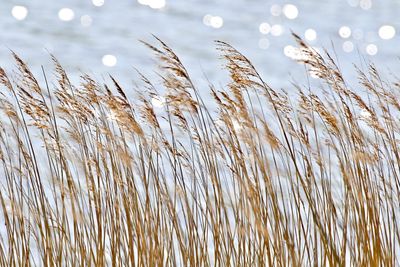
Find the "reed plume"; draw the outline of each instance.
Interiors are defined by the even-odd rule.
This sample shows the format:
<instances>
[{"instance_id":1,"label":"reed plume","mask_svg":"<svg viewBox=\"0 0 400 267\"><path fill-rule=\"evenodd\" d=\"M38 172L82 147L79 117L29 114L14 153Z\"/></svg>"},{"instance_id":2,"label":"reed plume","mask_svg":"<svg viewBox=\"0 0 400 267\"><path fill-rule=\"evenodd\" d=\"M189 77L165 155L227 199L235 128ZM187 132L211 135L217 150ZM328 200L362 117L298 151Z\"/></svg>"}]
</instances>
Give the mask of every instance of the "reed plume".
<instances>
[{"instance_id":1,"label":"reed plume","mask_svg":"<svg viewBox=\"0 0 400 267\"><path fill-rule=\"evenodd\" d=\"M103 84L86 74L82 74L80 84L73 84L61 64L52 56L55 72L52 84L44 71L45 84L40 84L25 62L13 52L17 70L9 73L0 67L0 159L1 163L0 194L0 266L21 266L326 266L394 266L399 265L400 230L398 226L400 186L399 115L399 82L385 80L372 63L364 73L358 66L359 85L366 93L353 89L345 79L336 62L326 50L322 55L294 34L301 56L297 59L321 81L321 87L313 89L294 83L291 92L273 89L266 83L249 59L230 45L219 40L216 44L230 76L229 84L219 89L210 84L208 88L197 87L180 59L166 43L155 37L155 44L143 43L154 52L159 63L160 87L138 71L138 86L134 92L124 89L115 77L109 76L108 83ZM203 98L199 90L210 92L210 98Z\"/></svg>"}]
</instances>

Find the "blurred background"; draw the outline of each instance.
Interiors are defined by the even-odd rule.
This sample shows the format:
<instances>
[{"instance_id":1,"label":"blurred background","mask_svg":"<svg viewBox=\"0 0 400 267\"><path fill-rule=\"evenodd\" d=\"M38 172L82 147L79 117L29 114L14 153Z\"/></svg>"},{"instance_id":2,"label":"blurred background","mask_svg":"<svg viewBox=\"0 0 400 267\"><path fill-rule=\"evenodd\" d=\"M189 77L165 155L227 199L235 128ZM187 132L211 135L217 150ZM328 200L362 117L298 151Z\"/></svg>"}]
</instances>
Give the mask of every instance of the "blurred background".
<instances>
[{"instance_id":1,"label":"blurred background","mask_svg":"<svg viewBox=\"0 0 400 267\"><path fill-rule=\"evenodd\" d=\"M293 48L295 44L290 31L297 33L320 51L324 48L331 52L335 52L341 67L349 78L356 73L351 65L371 60L377 64L381 70L390 69L394 74L399 70L398 51L400 40L398 36L400 8L400 1L390 0L337 0L327 1L307 0L295 1L259 0L70 0L27 0L9 1L0 1L0 65L10 71L14 64L9 50L13 50L25 60L36 75L41 76L40 66L44 66L47 72L53 72L49 52L54 54L71 75L72 79L78 79L81 72L86 72L101 80L110 72L125 85L132 84L135 78L134 66L149 76L155 75L155 62L150 51L141 44L139 40L156 43L150 34L158 36L173 48L180 57L195 81L204 81L205 77L215 84L223 84L227 79L213 41L218 39L229 42L252 60L255 65L273 87L287 87L292 80L305 81L304 68L293 60Z\"/></svg>"}]
</instances>

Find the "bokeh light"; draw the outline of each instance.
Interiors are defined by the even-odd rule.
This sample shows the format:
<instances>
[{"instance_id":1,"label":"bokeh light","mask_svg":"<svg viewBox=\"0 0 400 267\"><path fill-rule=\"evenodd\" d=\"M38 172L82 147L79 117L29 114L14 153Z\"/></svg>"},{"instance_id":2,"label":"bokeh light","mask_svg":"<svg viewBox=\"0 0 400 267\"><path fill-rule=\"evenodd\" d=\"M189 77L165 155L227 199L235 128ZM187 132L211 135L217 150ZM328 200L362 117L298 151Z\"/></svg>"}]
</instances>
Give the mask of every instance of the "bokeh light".
<instances>
[{"instance_id":1,"label":"bokeh light","mask_svg":"<svg viewBox=\"0 0 400 267\"><path fill-rule=\"evenodd\" d=\"M221 28L223 25L223 18L219 16L213 16L210 20L210 26L214 28Z\"/></svg>"},{"instance_id":2,"label":"bokeh light","mask_svg":"<svg viewBox=\"0 0 400 267\"><path fill-rule=\"evenodd\" d=\"M315 30L313 29L307 29L305 32L304 37L305 35L306 40L311 41L312 41L316 40L317 36L317 34Z\"/></svg>"},{"instance_id":3,"label":"bokeh light","mask_svg":"<svg viewBox=\"0 0 400 267\"><path fill-rule=\"evenodd\" d=\"M206 14L203 18L203 23L207 26L209 26L215 28L220 28L222 27L224 22L223 23L223 18L219 16L214 16L210 14Z\"/></svg>"},{"instance_id":4,"label":"bokeh light","mask_svg":"<svg viewBox=\"0 0 400 267\"><path fill-rule=\"evenodd\" d=\"M109 54L102 56L102 61L103 65L110 67L112 67L116 65L117 63L117 58L113 55Z\"/></svg>"},{"instance_id":5,"label":"bokeh light","mask_svg":"<svg viewBox=\"0 0 400 267\"><path fill-rule=\"evenodd\" d=\"M291 45L286 45L288 46L285 46L283 51L285 56L286 56L291 58L293 53L294 53L294 49L296 48Z\"/></svg>"},{"instance_id":6,"label":"bokeh light","mask_svg":"<svg viewBox=\"0 0 400 267\"><path fill-rule=\"evenodd\" d=\"M393 26L389 25L384 25L380 27L378 33L380 38L386 40L392 39L395 36L396 32L395 28Z\"/></svg>"},{"instance_id":7,"label":"bokeh light","mask_svg":"<svg viewBox=\"0 0 400 267\"><path fill-rule=\"evenodd\" d=\"M270 32L271 32L271 35L275 36L279 36L283 34L283 29L282 25L278 24L274 24L276 25L272 25Z\"/></svg>"},{"instance_id":8,"label":"bokeh light","mask_svg":"<svg viewBox=\"0 0 400 267\"><path fill-rule=\"evenodd\" d=\"M377 54L378 53L378 49L377 45L373 44L369 44L366 46L366 50L367 54L372 56Z\"/></svg>"},{"instance_id":9,"label":"bokeh light","mask_svg":"<svg viewBox=\"0 0 400 267\"><path fill-rule=\"evenodd\" d=\"M99 7L104 5L104 0L92 0L93 5Z\"/></svg>"},{"instance_id":10,"label":"bokeh light","mask_svg":"<svg viewBox=\"0 0 400 267\"><path fill-rule=\"evenodd\" d=\"M282 12L282 9L280 5L275 4L271 6L270 11L271 15L274 16L280 16Z\"/></svg>"},{"instance_id":11,"label":"bokeh light","mask_svg":"<svg viewBox=\"0 0 400 267\"><path fill-rule=\"evenodd\" d=\"M298 9L295 5L291 4L286 4L285 6L284 4L283 11L284 15L289 19L293 19L297 18L298 14Z\"/></svg>"},{"instance_id":12,"label":"bokeh light","mask_svg":"<svg viewBox=\"0 0 400 267\"><path fill-rule=\"evenodd\" d=\"M271 25L269 24L270 23L264 22L259 25L259 29L260 33L264 34L268 34L271 30Z\"/></svg>"},{"instance_id":13,"label":"bokeh light","mask_svg":"<svg viewBox=\"0 0 400 267\"><path fill-rule=\"evenodd\" d=\"M342 46L344 52L349 53L353 51L354 49L354 45L352 41L345 41Z\"/></svg>"},{"instance_id":14,"label":"bokeh light","mask_svg":"<svg viewBox=\"0 0 400 267\"><path fill-rule=\"evenodd\" d=\"M339 33L340 37L345 38L345 39L350 37L351 35L351 29L347 26L342 26L341 28L340 26Z\"/></svg>"},{"instance_id":15,"label":"bokeh light","mask_svg":"<svg viewBox=\"0 0 400 267\"><path fill-rule=\"evenodd\" d=\"M362 9L367 10L371 9L372 7L372 1L370 0L360 0L360 3L359 4Z\"/></svg>"},{"instance_id":16,"label":"bokeh light","mask_svg":"<svg viewBox=\"0 0 400 267\"><path fill-rule=\"evenodd\" d=\"M73 20L75 15L73 10L69 8L63 8L59 10L58 15L59 19L63 21L69 21Z\"/></svg>"},{"instance_id":17,"label":"bokeh light","mask_svg":"<svg viewBox=\"0 0 400 267\"><path fill-rule=\"evenodd\" d=\"M166 5L166 1L164 0L138 0L139 5L140 4L149 6L151 8L156 9L160 9L165 7Z\"/></svg>"},{"instance_id":18,"label":"bokeh light","mask_svg":"<svg viewBox=\"0 0 400 267\"><path fill-rule=\"evenodd\" d=\"M24 6L21 6L17 5L12 8L11 13L14 18L18 20L23 20L27 17L28 13L28 9Z\"/></svg>"},{"instance_id":19,"label":"bokeh light","mask_svg":"<svg viewBox=\"0 0 400 267\"><path fill-rule=\"evenodd\" d=\"M205 24L207 26L211 26L211 20L213 16L209 14L206 14L203 18L203 24Z\"/></svg>"}]
</instances>

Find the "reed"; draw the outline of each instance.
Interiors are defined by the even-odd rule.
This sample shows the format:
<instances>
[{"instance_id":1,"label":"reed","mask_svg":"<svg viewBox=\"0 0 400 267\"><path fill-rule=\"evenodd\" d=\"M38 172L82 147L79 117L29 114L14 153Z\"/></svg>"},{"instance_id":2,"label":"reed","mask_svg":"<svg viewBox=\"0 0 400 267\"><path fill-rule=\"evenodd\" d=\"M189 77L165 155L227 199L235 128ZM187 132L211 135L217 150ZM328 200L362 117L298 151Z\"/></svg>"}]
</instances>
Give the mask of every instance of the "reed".
<instances>
[{"instance_id":1,"label":"reed","mask_svg":"<svg viewBox=\"0 0 400 267\"><path fill-rule=\"evenodd\" d=\"M80 84L72 84L61 64L53 57L55 73L50 84L44 71L45 84L40 84L24 62L15 53L16 71L9 73L0 68L0 108L2 112L0 124L1 191L0 266L303 266L394 266L399 264L400 231L398 226L400 201L400 159L399 140L400 82L383 80L375 65L370 65L366 71L359 70L359 85L357 91L348 85L334 59L327 53L320 54L294 34L302 56L300 61L321 80L321 87L316 88L294 84L296 97L270 87L259 74L249 59L226 42L215 42L230 76L230 82L223 88L197 88L179 58L168 45L156 38L155 45L144 43L155 54L160 68L161 86L156 85L140 72L135 102L113 76L107 84L101 84L88 75L82 74ZM206 90L211 94L207 101L198 93Z\"/></svg>"}]
</instances>

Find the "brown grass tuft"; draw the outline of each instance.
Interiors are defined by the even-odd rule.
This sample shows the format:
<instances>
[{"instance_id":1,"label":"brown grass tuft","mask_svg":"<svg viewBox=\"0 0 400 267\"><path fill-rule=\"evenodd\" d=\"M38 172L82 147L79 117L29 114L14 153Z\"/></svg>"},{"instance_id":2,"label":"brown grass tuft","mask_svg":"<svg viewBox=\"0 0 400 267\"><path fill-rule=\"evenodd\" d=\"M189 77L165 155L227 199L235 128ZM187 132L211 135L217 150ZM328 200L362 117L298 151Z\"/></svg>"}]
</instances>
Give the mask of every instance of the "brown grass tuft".
<instances>
[{"instance_id":1,"label":"brown grass tuft","mask_svg":"<svg viewBox=\"0 0 400 267\"><path fill-rule=\"evenodd\" d=\"M73 84L57 59L53 56L56 82L51 89L44 74L46 84L41 85L23 60L13 53L17 70L11 77L0 67L0 86L7 89L0 92L0 160L1 164L0 187L0 266L326 266L399 266L400 231L398 226L400 199L400 173L398 81L385 81L376 66L371 65L366 73L357 68L360 84L368 94L356 93L345 80L334 59L325 51L323 56L294 34L302 56L300 61L322 81L322 86L316 90L294 84L297 96L270 87L261 77L249 59L227 43L220 41L216 43L230 76L230 82L221 89L209 85L210 99L203 99L180 59L167 44L156 37L157 46L145 43L155 54L159 63L162 88L156 88L151 81L139 73L138 97L134 98L114 77L110 76L109 84L100 84L87 74L82 74L80 84Z\"/></svg>"}]
</instances>

